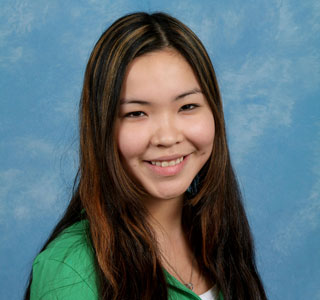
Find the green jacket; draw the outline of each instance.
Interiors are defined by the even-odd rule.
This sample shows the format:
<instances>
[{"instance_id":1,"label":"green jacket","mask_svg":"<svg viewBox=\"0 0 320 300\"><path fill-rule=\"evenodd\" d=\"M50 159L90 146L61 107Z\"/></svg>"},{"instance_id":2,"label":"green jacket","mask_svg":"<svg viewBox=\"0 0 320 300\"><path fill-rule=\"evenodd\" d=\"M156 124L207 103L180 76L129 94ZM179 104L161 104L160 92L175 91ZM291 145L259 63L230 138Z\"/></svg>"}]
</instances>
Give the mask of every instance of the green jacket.
<instances>
[{"instance_id":1,"label":"green jacket","mask_svg":"<svg viewBox=\"0 0 320 300\"><path fill-rule=\"evenodd\" d=\"M98 293L96 273L94 267L94 253L91 246L87 241L86 234L87 221L82 221L72 225L68 228L53 241L49 245L46 249L37 256L33 264L33 277L31 287L31 300L50 300L55 299L82 300L99 300ZM201 299L197 295L187 288L174 277L165 271L168 286L169 298L171 300L177 299L182 300L197 300ZM222 298L220 293L220 300Z\"/></svg>"}]
</instances>

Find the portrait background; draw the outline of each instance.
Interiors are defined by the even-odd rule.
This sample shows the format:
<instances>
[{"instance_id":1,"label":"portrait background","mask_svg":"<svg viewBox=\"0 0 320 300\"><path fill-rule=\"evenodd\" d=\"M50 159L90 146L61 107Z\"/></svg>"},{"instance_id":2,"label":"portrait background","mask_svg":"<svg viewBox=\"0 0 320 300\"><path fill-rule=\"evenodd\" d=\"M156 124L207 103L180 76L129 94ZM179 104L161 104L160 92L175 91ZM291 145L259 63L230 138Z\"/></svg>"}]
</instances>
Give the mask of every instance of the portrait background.
<instances>
[{"instance_id":1,"label":"portrait background","mask_svg":"<svg viewBox=\"0 0 320 300\"><path fill-rule=\"evenodd\" d=\"M40 249L69 201L77 165L77 111L85 66L91 50L102 32L117 18L127 13L137 11L162 11L170 13L188 25L202 40L208 51L216 71L223 98L228 137L233 161L244 196L244 201L255 240L258 266L270 300L283 299L320 299L320 84L320 4L317 0L299 1L280 0L242 1L181 0L175 1L161 0L77 1L1 0L0 23L0 299L21 299L34 256Z\"/></svg>"}]
</instances>

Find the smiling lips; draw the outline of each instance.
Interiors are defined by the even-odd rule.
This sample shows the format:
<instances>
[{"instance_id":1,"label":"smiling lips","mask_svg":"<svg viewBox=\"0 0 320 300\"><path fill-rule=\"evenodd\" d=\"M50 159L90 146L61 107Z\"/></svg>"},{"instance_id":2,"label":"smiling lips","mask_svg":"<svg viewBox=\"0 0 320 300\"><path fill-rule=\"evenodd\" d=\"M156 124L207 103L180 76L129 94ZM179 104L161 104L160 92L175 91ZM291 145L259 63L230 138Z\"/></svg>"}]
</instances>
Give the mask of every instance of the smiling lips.
<instances>
[{"instance_id":1,"label":"smiling lips","mask_svg":"<svg viewBox=\"0 0 320 300\"><path fill-rule=\"evenodd\" d=\"M168 160L158 160L146 161L148 166L152 173L156 174L158 176L173 176L179 174L180 172L183 168L187 161L189 157L189 155L185 155L187 156L182 156L177 158L171 159L173 158L168 157Z\"/></svg>"},{"instance_id":2,"label":"smiling lips","mask_svg":"<svg viewBox=\"0 0 320 300\"><path fill-rule=\"evenodd\" d=\"M183 156L179 158L174 160L166 161L151 161L151 164L154 165L158 166L159 167L167 167L174 166L181 163L183 161L184 157Z\"/></svg>"}]
</instances>

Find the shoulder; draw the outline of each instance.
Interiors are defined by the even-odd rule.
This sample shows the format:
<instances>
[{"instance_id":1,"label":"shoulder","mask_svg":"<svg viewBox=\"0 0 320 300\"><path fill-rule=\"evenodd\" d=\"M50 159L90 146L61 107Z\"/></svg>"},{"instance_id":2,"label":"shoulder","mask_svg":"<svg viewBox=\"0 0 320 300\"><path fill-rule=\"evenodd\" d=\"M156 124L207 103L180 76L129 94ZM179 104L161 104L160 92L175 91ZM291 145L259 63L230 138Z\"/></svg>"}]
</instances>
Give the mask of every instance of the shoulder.
<instances>
[{"instance_id":1,"label":"shoulder","mask_svg":"<svg viewBox=\"0 0 320 300\"><path fill-rule=\"evenodd\" d=\"M31 299L94 299L98 299L97 285L97 281L95 269L95 258L94 251L87 235L88 221L80 221L66 229L54 240L50 243L46 249L37 256L33 264L31 291Z\"/></svg>"}]
</instances>

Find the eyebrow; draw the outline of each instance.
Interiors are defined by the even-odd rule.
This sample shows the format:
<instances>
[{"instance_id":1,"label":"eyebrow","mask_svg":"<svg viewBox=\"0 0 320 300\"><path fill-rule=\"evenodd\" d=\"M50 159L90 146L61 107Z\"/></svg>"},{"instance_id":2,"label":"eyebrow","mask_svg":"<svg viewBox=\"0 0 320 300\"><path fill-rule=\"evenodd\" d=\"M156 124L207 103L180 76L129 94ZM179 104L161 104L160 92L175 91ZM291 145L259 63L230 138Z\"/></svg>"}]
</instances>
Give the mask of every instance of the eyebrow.
<instances>
[{"instance_id":1,"label":"eyebrow","mask_svg":"<svg viewBox=\"0 0 320 300\"><path fill-rule=\"evenodd\" d=\"M137 104L146 105L150 105L150 102L144 100L134 99L126 99L122 98L124 99L120 99L120 105L125 104ZM172 100L175 101L176 101L184 98L190 95L197 94L201 93L202 95L202 91L198 88L194 88L194 89L187 91L177 96Z\"/></svg>"}]
</instances>

